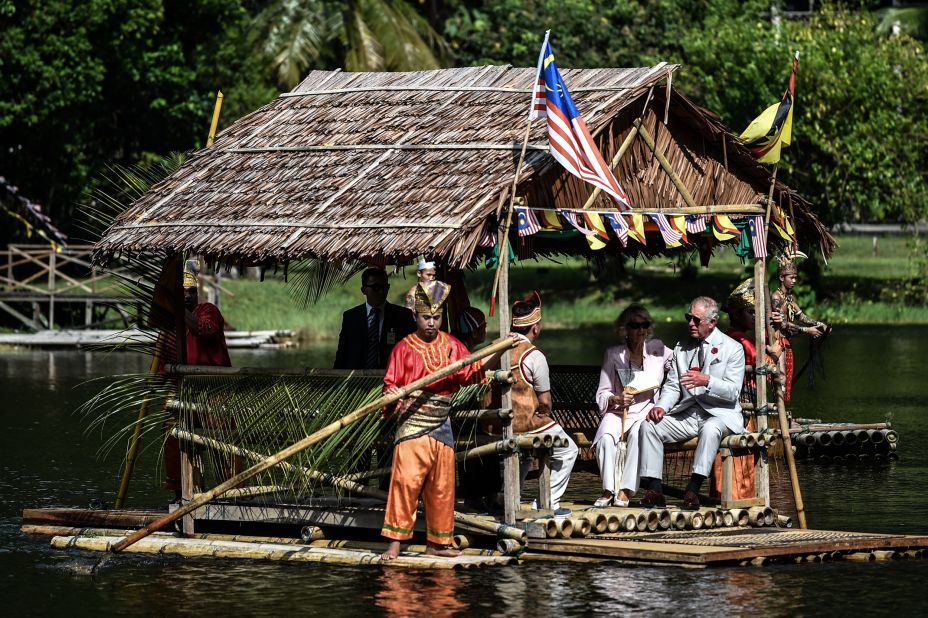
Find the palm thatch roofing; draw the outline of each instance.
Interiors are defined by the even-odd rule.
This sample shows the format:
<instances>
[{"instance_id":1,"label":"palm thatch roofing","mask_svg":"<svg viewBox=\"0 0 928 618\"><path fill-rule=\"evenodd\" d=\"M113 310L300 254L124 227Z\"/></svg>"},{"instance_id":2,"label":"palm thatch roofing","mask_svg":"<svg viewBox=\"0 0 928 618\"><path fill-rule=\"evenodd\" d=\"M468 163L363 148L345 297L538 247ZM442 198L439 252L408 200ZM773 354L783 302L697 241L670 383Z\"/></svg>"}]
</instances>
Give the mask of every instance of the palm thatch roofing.
<instances>
[{"instance_id":1,"label":"palm thatch roofing","mask_svg":"<svg viewBox=\"0 0 928 618\"><path fill-rule=\"evenodd\" d=\"M234 123L218 135L213 146L196 152L175 173L153 187L118 217L97 245L98 256L154 251L190 251L223 260L284 261L306 258L401 262L423 254L457 267L475 263L482 234L493 230L509 203L536 70L502 65L403 73L359 73L312 71L298 87ZM671 77L678 66L663 63L646 68L561 70L563 76L606 160L610 161L639 117L699 206L764 204L771 176L715 116L672 88ZM592 187L568 174L549 154L544 121L534 123L517 193L532 208L580 209L591 195ZM614 170L636 211L679 213L687 204L644 141L636 139ZM773 201L794 219L801 241L830 254L835 242L797 193L777 181ZM591 254L585 239L547 240L533 237L521 252ZM606 250L654 253L666 250L660 240L624 248L613 238ZM600 196L591 208L614 211L613 204Z\"/></svg>"}]
</instances>

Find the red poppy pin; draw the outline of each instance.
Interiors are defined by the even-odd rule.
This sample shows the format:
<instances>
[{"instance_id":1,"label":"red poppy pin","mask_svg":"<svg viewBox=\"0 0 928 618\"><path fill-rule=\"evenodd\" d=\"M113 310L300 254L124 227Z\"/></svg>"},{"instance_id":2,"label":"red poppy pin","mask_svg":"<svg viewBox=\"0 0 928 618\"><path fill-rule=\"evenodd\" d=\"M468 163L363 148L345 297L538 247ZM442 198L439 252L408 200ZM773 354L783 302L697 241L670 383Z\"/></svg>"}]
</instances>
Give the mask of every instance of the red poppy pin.
<instances>
[{"instance_id":1,"label":"red poppy pin","mask_svg":"<svg viewBox=\"0 0 928 618\"><path fill-rule=\"evenodd\" d=\"M712 349L711 347L710 353L714 355L718 353L718 349L717 347L713 347Z\"/></svg>"}]
</instances>

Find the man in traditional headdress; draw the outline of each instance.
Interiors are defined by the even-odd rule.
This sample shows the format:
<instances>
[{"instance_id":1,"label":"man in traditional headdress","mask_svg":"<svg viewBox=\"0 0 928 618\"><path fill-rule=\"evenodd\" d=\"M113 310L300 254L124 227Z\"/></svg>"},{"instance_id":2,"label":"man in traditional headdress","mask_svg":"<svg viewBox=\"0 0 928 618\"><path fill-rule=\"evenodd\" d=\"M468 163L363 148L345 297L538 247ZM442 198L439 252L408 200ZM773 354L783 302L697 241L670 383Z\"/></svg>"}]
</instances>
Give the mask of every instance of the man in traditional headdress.
<instances>
[{"instance_id":1,"label":"man in traditional headdress","mask_svg":"<svg viewBox=\"0 0 928 618\"><path fill-rule=\"evenodd\" d=\"M745 365L756 366L756 347L754 337L749 335L755 324L755 307L754 282L753 278L742 281L729 296L725 304L725 311L729 314L730 329L725 333L743 346L745 358ZM734 468L732 482L732 499L753 498L755 494L754 473L754 455L739 455L734 457ZM740 402L756 406L756 382L754 374L746 374L742 384ZM721 456L716 454L711 483L714 495L721 495ZM745 429L750 432L755 430L753 415L745 415ZM778 350L766 345L768 354L778 355Z\"/></svg>"},{"instance_id":2,"label":"man in traditional headdress","mask_svg":"<svg viewBox=\"0 0 928 618\"><path fill-rule=\"evenodd\" d=\"M398 403L398 420L388 498L382 534L391 540L388 550L382 556L386 561L395 558L400 550L400 542L412 538L418 501L421 493L426 519L427 554L456 557L460 552L450 547L454 524L455 464L453 436L449 419L451 396L462 386L483 381L483 365L499 358L498 354L483 361L471 364L413 393ZM384 392L388 394L399 391L402 387L439 370L469 355L467 348L455 338L439 329L450 287L439 280L417 286L415 308L416 332L403 339L392 349L384 378Z\"/></svg>"},{"instance_id":3,"label":"man in traditional headdress","mask_svg":"<svg viewBox=\"0 0 928 618\"><path fill-rule=\"evenodd\" d=\"M512 357L515 361L512 367L514 382L511 388L513 416L512 425L513 432L529 434L549 434L566 441L566 445L552 449L550 464L551 505L556 516L568 515L571 510L560 507L560 500L566 490L572 469L579 452L575 443L552 416L552 400L550 390L550 370L545 355L534 343L540 335L542 327L541 299L537 292L532 292L528 297L513 304L512 310L511 331L516 334L518 343L513 350ZM523 482L530 469L532 460L523 458L520 471ZM537 508L537 503L533 503L533 508Z\"/></svg>"},{"instance_id":4,"label":"man in traditional headdress","mask_svg":"<svg viewBox=\"0 0 928 618\"><path fill-rule=\"evenodd\" d=\"M183 275L184 315L186 327L185 343L187 364L210 366L232 366L224 334L224 319L217 306L208 302L199 303L198 291L199 283L194 263L186 262ZM165 441L164 453L165 473L165 488L175 492L176 498L180 498L181 477L180 449L178 440L168 435ZM175 422L173 418L165 422L164 429L169 433ZM236 461L236 468L241 466ZM205 422L202 418L198 422Z\"/></svg>"},{"instance_id":5,"label":"man in traditional headdress","mask_svg":"<svg viewBox=\"0 0 928 618\"><path fill-rule=\"evenodd\" d=\"M806 315L799 306L791 292L797 281L798 269L794 261L787 256L781 255L778 259L778 277L780 281L780 287L771 294L771 310L779 318L774 320L774 325L778 332L780 344L784 354L785 386L784 401L790 401L793 373L793 353L789 338L798 334L807 334L815 338L822 337L831 327Z\"/></svg>"},{"instance_id":6,"label":"man in traditional headdress","mask_svg":"<svg viewBox=\"0 0 928 618\"><path fill-rule=\"evenodd\" d=\"M385 369L390 352L396 343L416 329L412 312L405 308L388 302L387 297L390 287L386 270L372 266L363 272L361 278L361 292L365 295L366 302L344 312L334 364L334 369Z\"/></svg>"},{"instance_id":7,"label":"man in traditional headdress","mask_svg":"<svg viewBox=\"0 0 928 618\"><path fill-rule=\"evenodd\" d=\"M416 294L419 284L427 284L436 279L436 265L434 261L429 261L422 258L417 265L417 282L407 293L405 299L407 308L414 311Z\"/></svg>"},{"instance_id":8,"label":"man in traditional headdress","mask_svg":"<svg viewBox=\"0 0 928 618\"><path fill-rule=\"evenodd\" d=\"M694 509L699 507L698 493L703 482L708 477L723 436L745 431L739 402L744 375L744 350L742 346L716 328L719 315L718 303L709 297L699 297L693 300L685 316L691 336L690 340L675 346L670 370L657 402L640 429L640 484L648 490L640 503L646 507L666 507L661 481L664 459L664 443L684 441L698 436L690 481L685 490L683 508Z\"/></svg>"}]
</instances>

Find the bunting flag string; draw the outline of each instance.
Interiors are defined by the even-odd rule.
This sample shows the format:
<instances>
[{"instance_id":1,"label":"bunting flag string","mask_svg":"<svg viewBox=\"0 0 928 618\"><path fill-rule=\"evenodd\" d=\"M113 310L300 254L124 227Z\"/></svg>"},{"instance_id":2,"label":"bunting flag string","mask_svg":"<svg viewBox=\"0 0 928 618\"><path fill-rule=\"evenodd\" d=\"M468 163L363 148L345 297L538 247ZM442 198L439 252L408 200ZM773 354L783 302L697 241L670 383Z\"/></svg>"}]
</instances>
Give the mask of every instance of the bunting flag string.
<instances>
[{"instance_id":1,"label":"bunting flag string","mask_svg":"<svg viewBox=\"0 0 928 618\"><path fill-rule=\"evenodd\" d=\"M686 221L686 229L689 234L698 234L704 232L706 229L706 217L703 215L686 215L685 219Z\"/></svg>"},{"instance_id":2,"label":"bunting flag string","mask_svg":"<svg viewBox=\"0 0 928 618\"><path fill-rule=\"evenodd\" d=\"M604 220L609 223L623 247L627 247L627 242L630 231L628 226L624 219L624 217L615 213L607 213L602 215Z\"/></svg>"},{"instance_id":3,"label":"bunting flag string","mask_svg":"<svg viewBox=\"0 0 928 618\"><path fill-rule=\"evenodd\" d=\"M516 207L515 209L517 216L517 232L518 236L522 237L534 234L541 230L541 226L536 216L532 210L524 207Z\"/></svg>"},{"instance_id":4,"label":"bunting flag string","mask_svg":"<svg viewBox=\"0 0 928 618\"><path fill-rule=\"evenodd\" d=\"M766 258L767 254L767 250L764 235L764 220L762 215L755 215L748 218L748 228L750 232L752 248L755 258Z\"/></svg>"},{"instance_id":5,"label":"bunting flag string","mask_svg":"<svg viewBox=\"0 0 928 618\"><path fill-rule=\"evenodd\" d=\"M727 215L715 215L713 218L713 233L717 240L722 241L730 240L740 235L740 231L738 229Z\"/></svg>"},{"instance_id":6,"label":"bunting flag string","mask_svg":"<svg viewBox=\"0 0 928 618\"><path fill-rule=\"evenodd\" d=\"M681 245L682 236L671 224L665 215L660 213L649 215L652 221L656 224L666 246L669 247L675 247Z\"/></svg>"}]
</instances>

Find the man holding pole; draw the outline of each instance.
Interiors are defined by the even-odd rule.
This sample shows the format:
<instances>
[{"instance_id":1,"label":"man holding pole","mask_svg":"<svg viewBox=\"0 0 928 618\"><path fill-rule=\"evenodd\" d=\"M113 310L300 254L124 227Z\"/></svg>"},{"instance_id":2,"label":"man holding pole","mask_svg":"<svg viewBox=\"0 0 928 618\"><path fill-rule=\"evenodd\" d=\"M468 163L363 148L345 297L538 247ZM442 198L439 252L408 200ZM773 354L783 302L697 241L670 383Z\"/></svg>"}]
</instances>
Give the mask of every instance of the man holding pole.
<instances>
[{"instance_id":1,"label":"man holding pole","mask_svg":"<svg viewBox=\"0 0 928 618\"><path fill-rule=\"evenodd\" d=\"M483 366L498 360L499 352L482 361L470 364L412 393L397 403L398 420L388 498L382 533L391 543L382 558L390 561L399 555L400 542L412 538L418 502L421 493L426 519L427 554L454 557L461 552L450 547L454 524L455 463L454 442L449 417L452 395L463 386L481 382L483 378ZM403 339L391 351L384 379L384 393L389 395L400 391L402 387L470 355L468 349L454 337L440 330L444 307L450 293L450 286L443 282L418 283L415 299L416 332Z\"/></svg>"}]
</instances>

